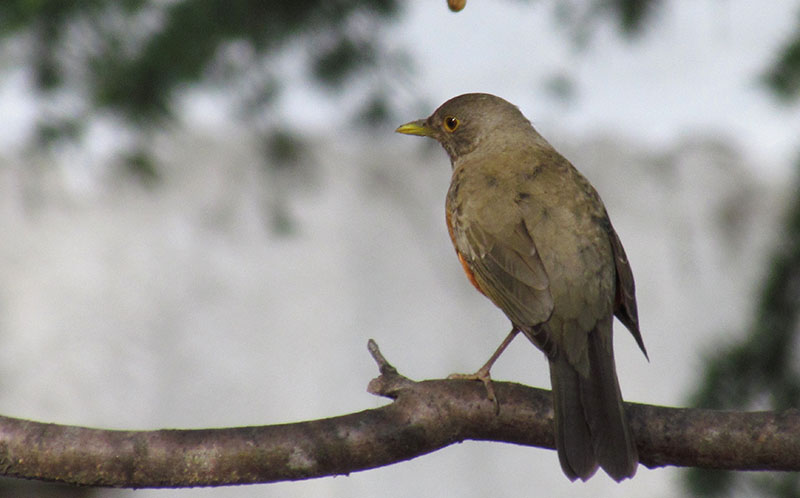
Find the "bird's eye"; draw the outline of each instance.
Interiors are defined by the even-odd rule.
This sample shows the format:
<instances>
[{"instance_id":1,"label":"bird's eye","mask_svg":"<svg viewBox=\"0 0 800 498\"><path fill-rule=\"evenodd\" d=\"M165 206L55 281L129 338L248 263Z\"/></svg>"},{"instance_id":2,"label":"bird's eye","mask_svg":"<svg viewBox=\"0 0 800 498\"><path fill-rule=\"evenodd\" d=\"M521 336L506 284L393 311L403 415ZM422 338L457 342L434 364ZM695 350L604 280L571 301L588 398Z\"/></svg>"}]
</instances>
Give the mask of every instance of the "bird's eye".
<instances>
[{"instance_id":1,"label":"bird's eye","mask_svg":"<svg viewBox=\"0 0 800 498\"><path fill-rule=\"evenodd\" d=\"M452 116L448 116L444 118L443 122L445 130L449 132L454 132L458 127L460 123L456 117Z\"/></svg>"}]
</instances>

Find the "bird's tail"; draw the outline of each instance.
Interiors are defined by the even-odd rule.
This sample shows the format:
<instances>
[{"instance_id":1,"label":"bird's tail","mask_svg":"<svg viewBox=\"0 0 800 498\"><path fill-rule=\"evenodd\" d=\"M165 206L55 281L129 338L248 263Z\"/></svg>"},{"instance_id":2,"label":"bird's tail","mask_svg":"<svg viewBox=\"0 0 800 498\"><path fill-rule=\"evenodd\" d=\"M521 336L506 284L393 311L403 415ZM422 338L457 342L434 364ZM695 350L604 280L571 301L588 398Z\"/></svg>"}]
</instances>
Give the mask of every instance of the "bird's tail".
<instances>
[{"instance_id":1,"label":"bird's tail","mask_svg":"<svg viewBox=\"0 0 800 498\"><path fill-rule=\"evenodd\" d=\"M635 474L638 463L638 455L633 437L628 426L616 373L609 320L601 322L588 336L588 355L590 367L589 377L585 378L568 362L564 354L559 354L550 360L551 379L554 401L556 442L560 463L565 474L572 480L578 478L585 480L592 476L600 465L616 482L631 477ZM609 326L609 331L600 329Z\"/></svg>"}]
</instances>

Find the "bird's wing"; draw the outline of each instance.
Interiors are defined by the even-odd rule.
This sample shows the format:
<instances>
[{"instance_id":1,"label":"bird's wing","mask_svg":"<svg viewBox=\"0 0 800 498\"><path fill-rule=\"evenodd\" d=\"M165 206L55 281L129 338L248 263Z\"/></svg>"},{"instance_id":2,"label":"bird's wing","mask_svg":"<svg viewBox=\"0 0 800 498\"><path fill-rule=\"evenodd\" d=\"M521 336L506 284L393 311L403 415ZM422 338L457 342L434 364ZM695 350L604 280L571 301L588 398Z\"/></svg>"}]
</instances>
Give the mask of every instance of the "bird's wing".
<instances>
[{"instance_id":1,"label":"bird's wing","mask_svg":"<svg viewBox=\"0 0 800 498\"><path fill-rule=\"evenodd\" d=\"M553 310L553 300L549 290L549 279L534 243L523 221L501 237L482 229L480 225L472 224L463 228L463 240L467 247L462 252L481 289L496 305L502 309L515 325L525 327L532 327L548 320Z\"/></svg>"},{"instance_id":2,"label":"bird's wing","mask_svg":"<svg viewBox=\"0 0 800 498\"><path fill-rule=\"evenodd\" d=\"M633 274L624 249L620 240L614 229L609 223L608 230L614 258L616 273L616 294L614 312L615 316L623 323L633 336L644 355L648 357L639 328L638 315Z\"/></svg>"}]
</instances>

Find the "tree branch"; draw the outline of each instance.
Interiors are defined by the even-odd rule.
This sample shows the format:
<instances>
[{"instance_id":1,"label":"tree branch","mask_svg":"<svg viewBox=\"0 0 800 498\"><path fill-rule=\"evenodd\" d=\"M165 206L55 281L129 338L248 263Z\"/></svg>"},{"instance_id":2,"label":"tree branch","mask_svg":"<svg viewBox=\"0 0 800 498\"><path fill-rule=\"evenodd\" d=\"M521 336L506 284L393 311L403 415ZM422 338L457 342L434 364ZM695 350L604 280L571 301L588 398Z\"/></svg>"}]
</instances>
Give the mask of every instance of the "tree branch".
<instances>
[{"instance_id":1,"label":"tree branch","mask_svg":"<svg viewBox=\"0 0 800 498\"><path fill-rule=\"evenodd\" d=\"M554 449L550 392L503 381L494 384L501 408L497 415L481 383L458 380L434 380L415 382L400 375L383 357L372 340L369 349L380 368L381 376L370 382L369 392L394 399L388 406L328 419L270 426L193 430L116 431L42 423L0 416L0 475L92 486L135 487L170 487L211 486L296 480L342 474L383 466L416 457L467 439L505 442ZM800 470L800 411L746 413L672 408L625 403L642 463L650 468L669 465L738 470Z\"/></svg>"}]
</instances>

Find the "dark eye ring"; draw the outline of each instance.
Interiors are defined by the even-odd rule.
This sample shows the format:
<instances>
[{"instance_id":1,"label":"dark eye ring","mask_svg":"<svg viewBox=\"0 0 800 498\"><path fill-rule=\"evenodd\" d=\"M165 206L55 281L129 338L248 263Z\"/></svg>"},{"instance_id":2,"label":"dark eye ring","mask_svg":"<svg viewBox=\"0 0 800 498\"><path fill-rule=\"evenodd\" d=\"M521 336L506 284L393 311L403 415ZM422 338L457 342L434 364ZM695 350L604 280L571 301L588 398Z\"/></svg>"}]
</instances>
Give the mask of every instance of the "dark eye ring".
<instances>
[{"instance_id":1,"label":"dark eye ring","mask_svg":"<svg viewBox=\"0 0 800 498\"><path fill-rule=\"evenodd\" d=\"M444 118L443 123L445 128L447 132L452 132L456 130L460 123L456 117L452 116L448 116Z\"/></svg>"}]
</instances>

